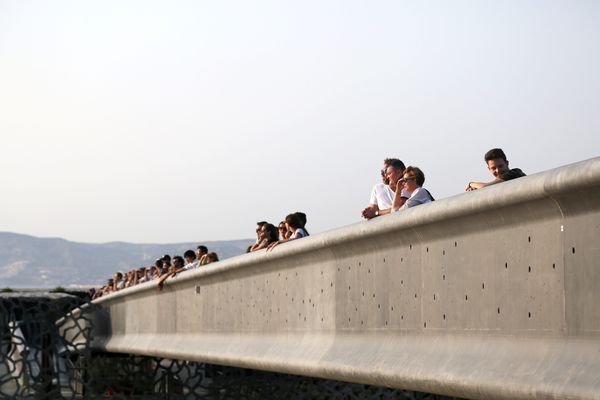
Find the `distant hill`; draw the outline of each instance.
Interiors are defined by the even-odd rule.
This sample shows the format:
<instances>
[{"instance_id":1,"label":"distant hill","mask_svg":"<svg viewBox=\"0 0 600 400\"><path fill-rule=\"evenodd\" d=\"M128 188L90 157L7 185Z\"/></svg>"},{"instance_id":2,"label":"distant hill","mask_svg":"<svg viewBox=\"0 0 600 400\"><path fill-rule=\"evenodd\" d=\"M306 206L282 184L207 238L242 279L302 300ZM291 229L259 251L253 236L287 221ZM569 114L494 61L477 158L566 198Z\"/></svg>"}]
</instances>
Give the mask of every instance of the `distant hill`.
<instances>
[{"instance_id":1,"label":"distant hill","mask_svg":"<svg viewBox=\"0 0 600 400\"><path fill-rule=\"evenodd\" d=\"M244 253L248 245L252 243L251 239L223 241L165 244L136 244L121 242L115 242L96 244L72 242L58 238L42 238L0 231L0 288L8 287L49 288L60 286L66 287L80 285L98 285L103 283L118 270L126 271L136 267L152 265L156 259L164 254L181 255L188 249L195 249L197 245L202 244L218 254L221 260Z\"/></svg>"}]
</instances>

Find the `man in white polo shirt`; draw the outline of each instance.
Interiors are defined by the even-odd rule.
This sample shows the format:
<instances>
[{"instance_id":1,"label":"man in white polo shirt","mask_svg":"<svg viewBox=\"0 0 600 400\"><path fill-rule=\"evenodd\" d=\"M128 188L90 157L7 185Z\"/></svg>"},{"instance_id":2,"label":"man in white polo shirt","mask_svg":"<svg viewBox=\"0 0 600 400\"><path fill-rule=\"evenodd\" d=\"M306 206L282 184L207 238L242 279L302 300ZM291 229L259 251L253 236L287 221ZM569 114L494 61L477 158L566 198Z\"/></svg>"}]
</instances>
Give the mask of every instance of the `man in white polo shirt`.
<instances>
[{"instance_id":1,"label":"man in white polo shirt","mask_svg":"<svg viewBox=\"0 0 600 400\"><path fill-rule=\"evenodd\" d=\"M363 218L367 219L371 219L380 215L390 214L397 182L402 176L404 172L405 166L401 160L393 158L388 158L384 160L384 167L381 171L382 183L376 184L373 188L371 194L370 202L369 206L362 211ZM411 195L403 193L403 197L407 198Z\"/></svg>"}]
</instances>

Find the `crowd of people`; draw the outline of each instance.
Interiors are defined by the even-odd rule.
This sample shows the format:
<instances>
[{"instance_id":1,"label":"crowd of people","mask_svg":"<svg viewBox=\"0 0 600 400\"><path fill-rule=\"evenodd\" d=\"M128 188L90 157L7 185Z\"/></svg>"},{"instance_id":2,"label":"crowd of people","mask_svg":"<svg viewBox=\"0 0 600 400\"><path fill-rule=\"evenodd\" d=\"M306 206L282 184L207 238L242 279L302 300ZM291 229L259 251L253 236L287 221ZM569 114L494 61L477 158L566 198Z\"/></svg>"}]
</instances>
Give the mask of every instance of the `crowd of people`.
<instances>
[{"instance_id":1,"label":"crowd of people","mask_svg":"<svg viewBox=\"0 0 600 400\"><path fill-rule=\"evenodd\" d=\"M91 294L93 299L98 298L104 295L145 282L153 281L157 281L159 289L162 289L163 284L166 279L180 272L197 268L212 263L219 261L218 255L214 252L209 252L207 246L199 245L195 251L190 249L184 252L183 257L178 255L172 257L166 254L156 260L153 266L141 267L131 270L126 273L119 271L115 273L114 277L109 279L105 285L97 289L93 289Z\"/></svg>"},{"instance_id":2,"label":"crowd of people","mask_svg":"<svg viewBox=\"0 0 600 400\"><path fill-rule=\"evenodd\" d=\"M386 158L380 172L382 181L374 186L371 192L370 203L362 212L363 219L372 219L379 216L401 211L436 200L424 186L425 174L421 169L415 166L407 166L398 158ZM185 271L218 261L218 255L213 252L209 253L205 246L199 245L195 251L187 250L184 255L171 258L168 254L156 260L155 265L132 270L126 273L117 272L114 277L108 280L107 284L93 293L94 298L145 282L157 280L157 288L162 289L165 280ZM280 244L309 236L306 229L307 217L304 212L295 212L287 215L277 226L266 221L256 222L256 242L247 248L247 252L253 252L263 249L270 251ZM465 191L472 191L524 176L526 175L518 168L510 169L508 160L502 149L496 148L487 152L484 156L485 162L494 179L487 182L470 182L465 186Z\"/></svg>"}]
</instances>

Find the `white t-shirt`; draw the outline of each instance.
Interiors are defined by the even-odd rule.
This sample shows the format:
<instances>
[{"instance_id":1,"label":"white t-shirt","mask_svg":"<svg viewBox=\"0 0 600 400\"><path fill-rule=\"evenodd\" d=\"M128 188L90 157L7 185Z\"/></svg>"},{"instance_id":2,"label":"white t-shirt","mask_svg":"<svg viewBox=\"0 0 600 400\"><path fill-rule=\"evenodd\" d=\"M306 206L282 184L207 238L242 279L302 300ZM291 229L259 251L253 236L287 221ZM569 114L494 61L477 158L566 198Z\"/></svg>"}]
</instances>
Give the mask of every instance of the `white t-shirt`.
<instances>
[{"instance_id":1,"label":"white t-shirt","mask_svg":"<svg viewBox=\"0 0 600 400\"><path fill-rule=\"evenodd\" d=\"M431 197L427 190L421 187L416 188L400 209L402 210L413 207L417 205L428 203L432 201Z\"/></svg>"},{"instance_id":2,"label":"white t-shirt","mask_svg":"<svg viewBox=\"0 0 600 400\"><path fill-rule=\"evenodd\" d=\"M188 270L193 269L199 266L199 262L200 261L196 260L192 262L187 264L183 267L184 270Z\"/></svg>"},{"instance_id":3,"label":"white t-shirt","mask_svg":"<svg viewBox=\"0 0 600 400\"><path fill-rule=\"evenodd\" d=\"M307 236L306 233L303 228L299 228L291 235L290 239L294 239L306 237Z\"/></svg>"},{"instance_id":4,"label":"white t-shirt","mask_svg":"<svg viewBox=\"0 0 600 400\"><path fill-rule=\"evenodd\" d=\"M383 183L379 183L373 187L370 199L370 204L376 204L379 210L390 209L392 206L395 193L389 186ZM410 193L403 189L401 193L401 197L410 198Z\"/></svg>"}]
</instances>

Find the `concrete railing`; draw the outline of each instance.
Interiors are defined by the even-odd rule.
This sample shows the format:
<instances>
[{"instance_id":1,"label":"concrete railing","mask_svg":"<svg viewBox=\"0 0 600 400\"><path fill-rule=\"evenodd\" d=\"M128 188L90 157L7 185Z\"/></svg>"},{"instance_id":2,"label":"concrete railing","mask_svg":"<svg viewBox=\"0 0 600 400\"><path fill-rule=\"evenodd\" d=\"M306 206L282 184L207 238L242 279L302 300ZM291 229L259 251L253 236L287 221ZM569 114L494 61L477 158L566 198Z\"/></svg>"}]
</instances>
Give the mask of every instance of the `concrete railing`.
<instances>
[{"instance_id":1,"label":"concrete railing","mask_svg":"<svg viewBox=\"0 0 600 400\"><path fill-rule=\"evenodd\" d=\"M109 351L158 356L314 376L472 398L600 398L600 157L471 192L279 246L273 251L248 254L182 274L167 282L162 292L157 291L155 283L142 284L96 301L106 312L97 316L95 346Z\"/></svg>"}]
</instances>

